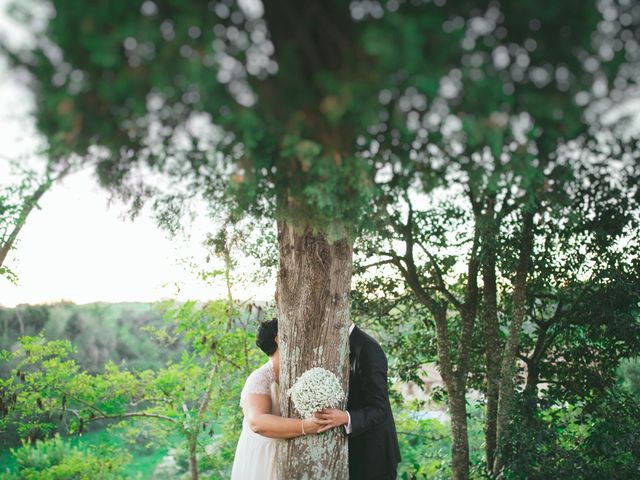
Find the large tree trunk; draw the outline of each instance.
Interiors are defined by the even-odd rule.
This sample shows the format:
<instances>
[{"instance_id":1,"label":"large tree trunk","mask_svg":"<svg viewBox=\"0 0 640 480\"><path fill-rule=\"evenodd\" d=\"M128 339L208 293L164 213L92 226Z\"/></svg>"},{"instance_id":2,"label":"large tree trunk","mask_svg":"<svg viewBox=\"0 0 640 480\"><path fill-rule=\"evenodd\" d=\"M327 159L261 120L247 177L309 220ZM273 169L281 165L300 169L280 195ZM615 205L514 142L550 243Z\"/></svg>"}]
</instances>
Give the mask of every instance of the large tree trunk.
<instances>
[{"instance_id":1,"label":"large tree trunk","mask_svg":"<svg viewBox=\"0 0 640 480\"><path fill-rule=\"evenodd\" d=\"M320 366L334 372L341 381L344 391L348 392L348 364L349 352L348 335L350 295L352 271L352 246L344 239L330 244L322 233L314 233L309 227L300 232L286 222L282 221L278 225L278 237L280 260L276 291L281 369L280 374L280 407L283 416L295 418L299 417L286 393L300 375L312 367ZM342 429L333 429L323 434L303 436L283 442L279 446L277 460L278 477L282 479L341 480L348 478L347 447L346 435Z\"/></svg>"}]
</instances>

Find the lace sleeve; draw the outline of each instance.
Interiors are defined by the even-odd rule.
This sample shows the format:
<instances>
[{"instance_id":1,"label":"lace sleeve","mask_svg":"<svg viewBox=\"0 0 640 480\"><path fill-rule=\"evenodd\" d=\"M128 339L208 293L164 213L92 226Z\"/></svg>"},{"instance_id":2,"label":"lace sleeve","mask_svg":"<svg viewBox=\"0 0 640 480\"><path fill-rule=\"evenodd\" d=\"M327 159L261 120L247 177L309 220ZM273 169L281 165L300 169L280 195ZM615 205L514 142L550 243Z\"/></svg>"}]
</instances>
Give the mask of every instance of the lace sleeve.
<instances>
[{"instance_id":1,"label":"lace sleeve","mask_svg":"<svg viewBox=\"0 0 640 480\"><path fill-rule=\"evenodd\" d=\"M271 379L264 371L258 370L251 373L247 379L240 395L240 406L244 408L244 403L248 395L253 394L259 394L270 395L271 389Z\"/></svg>"}]
</instances>

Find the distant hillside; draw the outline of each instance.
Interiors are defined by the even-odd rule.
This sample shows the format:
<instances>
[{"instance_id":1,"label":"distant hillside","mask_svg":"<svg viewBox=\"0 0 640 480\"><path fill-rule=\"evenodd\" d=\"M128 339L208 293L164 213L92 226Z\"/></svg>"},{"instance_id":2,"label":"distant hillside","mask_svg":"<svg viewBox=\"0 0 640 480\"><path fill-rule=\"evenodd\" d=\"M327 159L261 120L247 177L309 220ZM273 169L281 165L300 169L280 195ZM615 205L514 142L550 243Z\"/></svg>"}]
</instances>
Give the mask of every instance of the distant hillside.
<instances>
[{"instance_id":1,"label":"distant hillside","mask_svg":"<svg viewBox=\"0 0 640 480\"><path fill-rule=\"evenodd\" d=\"M23 305L13 308L0 308L0 349L13 349L19 337L25 335L37 335L42 331L45 337L52 340L63 339L70 340L78 350L76 358L83 367L90 372L100 371L108 359L118 363L124 360L129 367L135 369L151 368L172 359L179 357L179 346L161 349L152 340L149 333L140 329L144 326L160 327L164 324L160 304L131 302L123 303L96 303L81 305L65 302L56 304L36 305Z\"/></svg>"}]
</instances>

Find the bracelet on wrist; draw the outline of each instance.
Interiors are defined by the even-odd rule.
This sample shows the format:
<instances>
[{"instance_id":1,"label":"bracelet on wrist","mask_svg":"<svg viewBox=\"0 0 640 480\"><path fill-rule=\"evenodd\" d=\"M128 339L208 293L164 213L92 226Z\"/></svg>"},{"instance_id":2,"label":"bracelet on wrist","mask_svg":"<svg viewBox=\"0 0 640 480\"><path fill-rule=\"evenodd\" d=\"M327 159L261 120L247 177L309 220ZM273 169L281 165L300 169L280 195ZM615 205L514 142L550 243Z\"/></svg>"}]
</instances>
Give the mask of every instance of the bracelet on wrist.
<instances>
[{"instance_id":1,"label":"bracelet on wrist","mask_svg":"<svg viewBox=\"0 0 640 480\"><path fill-rule=\"evenodd\" d=\"M304 419L301 419L301 430L303 435L306 435L306 433L304 429Z\"/></svg>"}]
</instances>

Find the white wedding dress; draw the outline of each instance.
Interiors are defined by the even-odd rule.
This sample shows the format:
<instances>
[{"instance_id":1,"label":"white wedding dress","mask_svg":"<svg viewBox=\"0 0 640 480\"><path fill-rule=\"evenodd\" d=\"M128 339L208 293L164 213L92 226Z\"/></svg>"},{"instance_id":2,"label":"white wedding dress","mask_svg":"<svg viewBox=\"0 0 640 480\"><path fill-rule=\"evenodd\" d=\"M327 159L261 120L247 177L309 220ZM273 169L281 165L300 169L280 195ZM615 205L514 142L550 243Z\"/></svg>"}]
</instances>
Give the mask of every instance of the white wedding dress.
<instances>
[{"instance_id":1,"label":"white wedding dress","mask_svg":"<svg viewBox=\"0 0 640 480\"><path fill-rule=\"evenodd\" d=\"M245 416L241 433L236 449L231 476L231 480L277 480L275 459L277 446L282 440L262 436L252 431ZM254 394L271 395L271 413L280 416L279 403L279 392L271 360L265 364L252 372L247 379L240 396L240 407L244 406L247 395Z\"/></svg>"}]
</instances>

